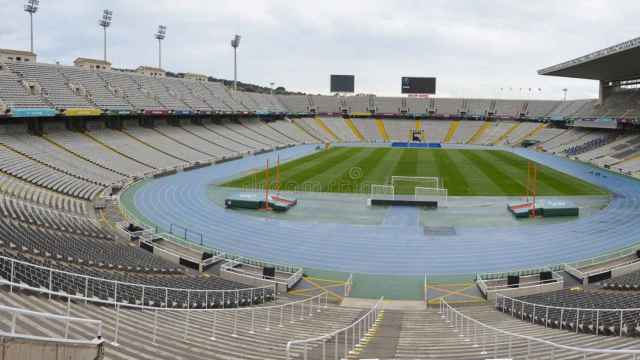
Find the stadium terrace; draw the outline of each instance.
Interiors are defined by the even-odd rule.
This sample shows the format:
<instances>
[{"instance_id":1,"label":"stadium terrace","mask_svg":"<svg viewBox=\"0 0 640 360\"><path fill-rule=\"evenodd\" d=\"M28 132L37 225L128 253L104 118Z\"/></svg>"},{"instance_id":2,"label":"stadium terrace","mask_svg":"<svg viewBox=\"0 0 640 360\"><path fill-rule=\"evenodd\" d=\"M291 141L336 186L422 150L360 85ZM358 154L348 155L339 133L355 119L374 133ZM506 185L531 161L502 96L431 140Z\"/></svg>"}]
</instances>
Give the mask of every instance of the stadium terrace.
<instances>
[{"instance_id":1,"label":"stadium terrace","mask_svg":"<svg viewBox=\"0 0 640 360\"><path fill-rule=\"evenodd\" d=\"M446 79L406 77L398 78L402 96L355 95L355 76L328 74L330 95L290 93L237 82L237 68L234 81L215 81L208 74L169 71L162 66L162 46L168 27L160 25L153 38L158 41L158 65L119 70L108 60L107 35L114 13L107 9L98 23L104 33L104 59L78 58L71 64L40 63L33 47L33 23L40 1L28 0L24 8L31 21L31 51L0 48L0 359L196 359L640 359L640 131L640 37L539 71L539 75L598 80L598 99L562 100L450 98L437 96L437 87ZM231 44L235 59L242 37L234 34Z\"/></svg>"}]
</instances>

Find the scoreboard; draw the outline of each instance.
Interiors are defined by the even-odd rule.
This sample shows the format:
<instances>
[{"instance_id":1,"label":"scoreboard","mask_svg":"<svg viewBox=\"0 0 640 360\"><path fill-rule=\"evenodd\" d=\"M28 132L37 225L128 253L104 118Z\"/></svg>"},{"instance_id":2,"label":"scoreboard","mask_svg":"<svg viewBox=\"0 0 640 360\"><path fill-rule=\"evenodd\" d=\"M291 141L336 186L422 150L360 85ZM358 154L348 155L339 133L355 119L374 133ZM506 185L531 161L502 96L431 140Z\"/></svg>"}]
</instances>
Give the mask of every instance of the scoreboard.
<instances>
[{"instance_id":1,"label":"scoreboard","mask_svg":"<svg viewBox=\"0 0 640 360\"><path fill-rule=\"evenodd\" d=\"M330 75L330 88L332 93L355 93L355 75Z\"/></svg>"},{"instance_id":2,"label":"scoreboard","mask_svg":"<svg viewBox=\"0 0 640 360\"><path fill-rule=\"evenodd\" d=\"M436 94L436 77L402 77L401 82L401 94Z\"/></svg>"}]
</instances>

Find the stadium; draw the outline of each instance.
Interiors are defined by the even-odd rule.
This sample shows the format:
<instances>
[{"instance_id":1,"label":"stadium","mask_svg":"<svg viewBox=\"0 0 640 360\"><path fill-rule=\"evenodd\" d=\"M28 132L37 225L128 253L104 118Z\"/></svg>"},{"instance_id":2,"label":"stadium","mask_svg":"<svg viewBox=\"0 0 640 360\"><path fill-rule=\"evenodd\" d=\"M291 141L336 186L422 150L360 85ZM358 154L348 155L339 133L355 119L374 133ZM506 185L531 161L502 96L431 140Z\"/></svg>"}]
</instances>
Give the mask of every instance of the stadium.
<instances>
[{"instance_id":1,"label":"stadium","mask_svg":"<svg viewBox=\"0 0 640 360\"><path fill-rule=\"evenodd\" d=\"M447 80L433 77L398 77L401 97L357 93L355 75L326 74L328 94L294 93L243 83L213 79L211 75L164 70L161 51L168 29L161 25L154 37L159 46L158 65L129 69L113 68L107 57L107 32L114 13L106 9L98 23L104 31L104 59L78 58L71 64L40 62L34 48L33 22L41 3L28 0L24 8L31 20L31 51L0 48L0 360L24 359L640 359L640 90L640 37L538 71L537 76L598 81L598 98L572 99L442 97L437 94ZM243 38L236 34L230 43L235 55Z\"/></svg>"}]
</instances>

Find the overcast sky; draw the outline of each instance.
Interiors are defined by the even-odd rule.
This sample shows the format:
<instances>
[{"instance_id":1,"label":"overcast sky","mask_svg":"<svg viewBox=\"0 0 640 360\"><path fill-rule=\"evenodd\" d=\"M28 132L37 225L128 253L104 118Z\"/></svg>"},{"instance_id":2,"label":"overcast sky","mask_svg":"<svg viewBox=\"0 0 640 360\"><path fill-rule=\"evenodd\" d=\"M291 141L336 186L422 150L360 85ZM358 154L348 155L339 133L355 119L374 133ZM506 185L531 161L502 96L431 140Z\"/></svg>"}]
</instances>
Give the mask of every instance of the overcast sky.
<instances>
[{"instance_id":1,"label":"overcast sky","mask_svg":"<svg viewBox=\"0 0 640 360\"><path fill-rule=\"evenodd\" d=\"M114 10L114 20L109 32L109 59L117 67L135 68L140 65L157 65L157 44L152 36L160 23L168 26L167 38L163 44L165 69L176 72L196 72L229 79L233 78L233 55L229 42L234 32L243 36L239 52L239 80L267 86L271 81L289 89L315 93L328 93L329 73L356 74L356 92L393 96L400 95L400 76L434 76L438 78L438 96L475 97L528 98L528 88L534 89L534 98L560 99L563 87L569 88L569 98L595 97L598 91L596 82L537 76L536 70L636 37L640 35L640 0L544 0L528 1L506 0L424 0L406 1L300 0L42 0L35 19L36 51L41 62L69 64L77 57L102 58L102 33L96 22L105 7ZM28 16L23 11L23 0L0 0L0 48L28 49Z\"/></svg>"}]
</instances>

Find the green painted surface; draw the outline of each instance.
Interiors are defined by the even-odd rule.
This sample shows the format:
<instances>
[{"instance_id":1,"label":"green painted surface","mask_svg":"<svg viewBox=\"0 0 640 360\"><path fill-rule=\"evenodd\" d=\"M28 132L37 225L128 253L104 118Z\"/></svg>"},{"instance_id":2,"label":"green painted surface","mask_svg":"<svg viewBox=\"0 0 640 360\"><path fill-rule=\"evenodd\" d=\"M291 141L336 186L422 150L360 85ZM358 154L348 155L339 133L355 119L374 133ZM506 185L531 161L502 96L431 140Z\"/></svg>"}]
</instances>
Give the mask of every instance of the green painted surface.
<instances>
[{"instance_id":1,"label":"green painted surface","mask_svg":"<svg viewBox=\"0 0 640 360\"><path fill-rule=\"evenodd\" d=\"M371 184L391 184L391 176L430 177L440 177L444 183L440 186L448 189L449 196L519 196L526 193L525 187L527 180L528 160L508 152L493 150L427 149L353 148L335 148L286 163L280 167L280 189L290 191L305 191L339 193L369 193ZM542 165L538 164L538 178L537 195L545 196L605 195L606 191L594 185ZM240 188L264 188L266 174L261 171L223 184L222 186ZM404 182L397 184L395 194L412 195L420 184ZM275 169L270 169L269 174L271 188L275 188Z\"/></svg>"}]
</instances>

